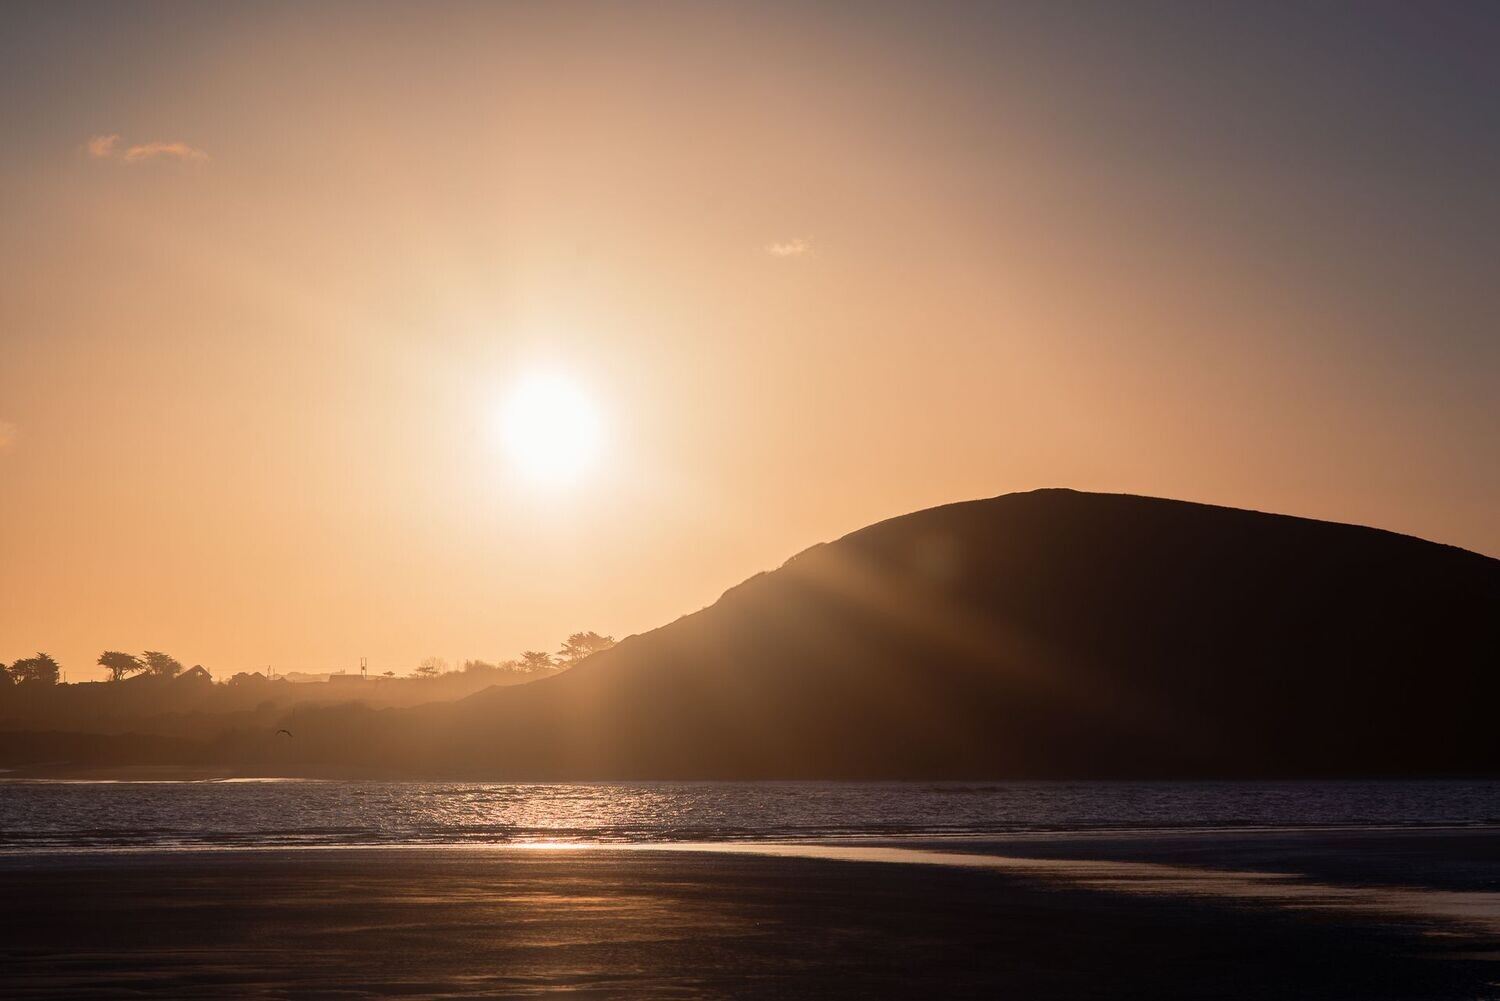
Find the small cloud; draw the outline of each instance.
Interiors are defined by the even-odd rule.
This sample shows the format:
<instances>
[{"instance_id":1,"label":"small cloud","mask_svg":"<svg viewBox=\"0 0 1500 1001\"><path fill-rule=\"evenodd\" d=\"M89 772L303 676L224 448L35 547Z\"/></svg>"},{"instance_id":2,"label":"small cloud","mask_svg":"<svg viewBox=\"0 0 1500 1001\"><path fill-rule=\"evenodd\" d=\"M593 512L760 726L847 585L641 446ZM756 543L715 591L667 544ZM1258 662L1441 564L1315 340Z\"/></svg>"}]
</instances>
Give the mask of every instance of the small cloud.
<instances>
[{"instance_id":1,"label":"small cloud","mask_svg":"<svg viewBox=\"0 0 1500 1001\"><path fill-rule=\"evenodd\" d=\"M0 420L0 452L6 451L16 439L19 435L19 431L15 424Z\"/></svg>"},{"instance_id":2,"label":"small cloud","mask_svg":"<svg viewBox=\"0 0 1500 1001\"><path fill-rule=\"evenodd\" d=\"M153 141L129 145L122 150L120 134L94 135L84 146L84 150L91 158L112 160L127 164L136 164L159 159L175 160L180 162L201 163L207 162L210 158L206 152L180 141Z\"/></svg>"},{"instance_id":3,"label":"small cloud","mask_svg":"<svg viewBox=\"0 0 1500 1001\"><path fill-rule=\"evenodd\" d=\"M789 240L773 242L765 246L765 251L774 257L783 258L805 257L813 255L813 248L807 240L800 238L794 238Z\"/></svg>"},{"instance_id":4,"label":"small cloud","mask_svg":"<svg viewBox=\"0 0 1500 1001\"><path fill-rule=\"evenodd\" d=\"M90 157L97 158L111 158L114 154L117 146L121 138L119 134L111 134L107 135L98 135L89 139L85 146L85 150Z\"/></svg>"},{"instance_id":5,"label":"small cloud","mask_svg":"<svg viewBox=\"0 0 1500 1001\"><path fill-rule=\"evenodd\" d=\"M158 158L175 159L186 162L205 162L209 160L208 153L179 141L169 142L154 141L129 147L123 155L124 163L136 163Z\"/></svg>"}]
</instances>

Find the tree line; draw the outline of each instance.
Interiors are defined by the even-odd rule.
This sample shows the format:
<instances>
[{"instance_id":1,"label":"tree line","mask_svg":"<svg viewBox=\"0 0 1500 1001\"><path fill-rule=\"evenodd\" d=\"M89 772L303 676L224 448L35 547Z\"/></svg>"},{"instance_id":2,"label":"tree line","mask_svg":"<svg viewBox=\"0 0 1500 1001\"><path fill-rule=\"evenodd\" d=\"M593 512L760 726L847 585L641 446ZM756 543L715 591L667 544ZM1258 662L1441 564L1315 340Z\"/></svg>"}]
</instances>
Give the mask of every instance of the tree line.
<instances>
[{"instance_id":1,"label":"tree line","mask_svg":"<svg viewBox=\"0 0 1500 1001\"><path fill-rule=\"evenodd\" d=\"M511 673L532 673L569 668L585 658L615 645L615 638L590 631L572 633L556 652L530 650L522 652L518 658L493 663L480 660L465 661L460 673L470 674L482 672ZM161 651L145 651L139 656L121 651L108 650L101 653L96 663L107 670L110 682L118 682L136 675L168 679L181 675L186 670L180 661ZM54 658L42 651L33 657L20 659L8 666L0 662L0 684L57 685L61 675L60 666ZM449 673L447 662L436 657L423 658L411 674L418 678L433 678ZM263 676L241 672L229 679L231 684L242 683ZM388 671L385 676L394 678L394 672ZM197 665L191 670L202 671Z\"/></svg>"},{"instance_id":2,"label":"tree line","mask_svg":"<svg viewBox=\"0 0 1500 1001\"><path fill-rule=\"evenodd\" d=\"M168 654L158 651L145 651L140 657L120 651L104 651L96 662L108 671L112 682L137 674L166 678L176 677L185 670L184 665ZM62 676L59 663L49 654L40 651L36 656L18 660L8 666L0 662L0 682L15 684L35 684L56 685Z\"/></svg>"},{"instance_id":3,"label":"tree line","mask_svg":"<svg viewBox=\"0 0 1500 1001\"><path fill-rule=\"evenodd\" d=\"M588 656L608 649L617 643L613 637L591 631L571 633L556 653L536 650L523 651L517 658L492 662L477 660L465 661L460 669L461 673L469 674L481 672L514 673L532 673L570 668ZM421 660L412 674L420 678L434 678L450 672L448 662L440 657L428 657Z\"/></svg>"}]
</instances>

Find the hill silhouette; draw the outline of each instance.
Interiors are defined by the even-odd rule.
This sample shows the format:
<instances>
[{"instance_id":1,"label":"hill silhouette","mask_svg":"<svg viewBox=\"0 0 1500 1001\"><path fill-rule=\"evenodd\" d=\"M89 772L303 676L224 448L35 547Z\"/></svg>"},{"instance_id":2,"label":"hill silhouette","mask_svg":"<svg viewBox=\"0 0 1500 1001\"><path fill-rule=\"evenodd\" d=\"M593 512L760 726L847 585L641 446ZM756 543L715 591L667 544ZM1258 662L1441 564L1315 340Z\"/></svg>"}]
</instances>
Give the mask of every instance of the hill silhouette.
<instances>
[{"instance_id":1,"label":"hill silhouette","mask_svg":"<svg viewBox=\"0 0 1500 1001\"><path fill-rule=\"evenodd\" d=\"M808 551L727 591L714 605L589 657L565 674L519 686L489 689L457 702L398 709L297 707L275 722L298 735L275 742L268 725L194 741L142 743L128 736L70 743L67 735L44 735L49 760L180 763L264 774L521 779L1213 777L1498 774L1500 753L1493 716L1500 694L1500 560L1375 529L1169 500L1052 489L944 506L884 521ZM14 733L0 741L0 758L24 755L32 738Z\"/></svg>"},{"instance_id":2,"label":"hill silhouette","mask_svg":"<svg viewBox=\"0 0 1500 1001\"><path fill-rule=\"evenodd\" d=\"M341 774L417 774L509 778L954 778L1491 774L1500 771L1500 741L1495 738L1500 560L1374 529L1178 501L1053 489L950 505L894 518L815 547L729 590L716 604L594 656L566 674L516 688L487 690L458 703L410 710L317 712L297 721L299 761L278 764ZM218 753L272 767L255 749L229 740Z\"/></svg>"}]
</instances>

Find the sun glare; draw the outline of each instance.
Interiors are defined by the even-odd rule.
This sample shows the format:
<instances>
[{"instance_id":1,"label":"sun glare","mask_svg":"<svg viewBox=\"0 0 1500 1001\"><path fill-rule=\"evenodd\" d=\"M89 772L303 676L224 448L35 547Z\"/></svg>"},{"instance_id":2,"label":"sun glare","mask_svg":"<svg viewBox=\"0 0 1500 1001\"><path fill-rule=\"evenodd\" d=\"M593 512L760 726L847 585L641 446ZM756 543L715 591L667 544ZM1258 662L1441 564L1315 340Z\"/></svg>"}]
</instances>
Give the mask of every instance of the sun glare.
<instances>
[{"instance_id":1,"label":"sun glare","mask_svg":"<svg viewBox=\"0 0 1500 1001\"><path fill-rule=\"evenodd\" d=\"M603 441L603 426L600 412L588 393L564 373L541 371L526 374L513 386L500 414L500 429L506 449L517 473L534 486L559 487L575 483L597 464Z\"/></svg>"}]
</instances>

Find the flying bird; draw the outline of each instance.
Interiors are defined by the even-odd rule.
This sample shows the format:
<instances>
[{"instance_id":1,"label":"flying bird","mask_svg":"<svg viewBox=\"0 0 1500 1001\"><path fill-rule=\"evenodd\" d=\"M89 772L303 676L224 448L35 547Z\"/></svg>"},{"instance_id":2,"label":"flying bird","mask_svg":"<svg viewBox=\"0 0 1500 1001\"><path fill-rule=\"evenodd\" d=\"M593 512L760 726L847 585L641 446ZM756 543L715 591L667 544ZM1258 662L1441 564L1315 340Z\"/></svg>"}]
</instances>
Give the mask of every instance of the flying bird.
<instances>
[{"instance_id":1,"label":"flying bird","mask_svg":"<svg viewBox=\"0 0 1500 1001\"><path fill-rule=\"evenodd\" d=\"M275 733L278 735L284 734L288 736L288 737L292 737L293 735L289 730L282 728L284 729L280 729Z\"/></svg>"}]
</instances>

